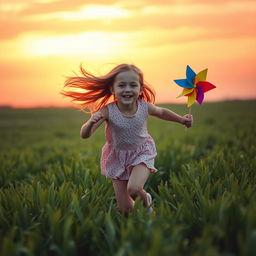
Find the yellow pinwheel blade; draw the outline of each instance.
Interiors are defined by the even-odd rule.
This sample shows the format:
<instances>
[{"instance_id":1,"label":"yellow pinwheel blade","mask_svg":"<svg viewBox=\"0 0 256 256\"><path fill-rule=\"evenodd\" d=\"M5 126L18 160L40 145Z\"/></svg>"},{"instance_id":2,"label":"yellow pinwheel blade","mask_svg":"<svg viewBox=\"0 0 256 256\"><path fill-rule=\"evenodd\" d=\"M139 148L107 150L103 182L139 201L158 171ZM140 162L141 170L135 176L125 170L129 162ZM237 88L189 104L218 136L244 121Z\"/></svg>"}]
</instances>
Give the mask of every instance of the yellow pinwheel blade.
<instances>
[{"instance_id":1,"label":"yellow pinwheel blade","mask_svg":"<svg viewBox=\"0 0 256 256\"><path fill-rule=\"evenodd\" d=\"M195 102L197 94L196 96L196 90L195 90L190 94L188 96L188 101L187 104L189 108L194 102Z\"/></svg>"},{"instance_id":2,"label":"yellow pinwheel blade","mask_svg":"<svg viewBox=\"0 0 256 256\"><path fill-rule=\"evenodd\" d=\"M195 88L184 88L181 94L178 96L176 97L178 98L187 94L188 94L192 93Z\"/></svg>"},{"instance_id":3,"label":"yellow pinwheel blade","mask_svg":"<svg viewBox=\"0 0 256 256\"><path fill-rule=\"evenodd\" d=\"M196 75L195 80L195 84L197 84L197 82L202 81L206 81L207 73L208 69L206 69L201 71Z\"/></svg>"}]
</instances>

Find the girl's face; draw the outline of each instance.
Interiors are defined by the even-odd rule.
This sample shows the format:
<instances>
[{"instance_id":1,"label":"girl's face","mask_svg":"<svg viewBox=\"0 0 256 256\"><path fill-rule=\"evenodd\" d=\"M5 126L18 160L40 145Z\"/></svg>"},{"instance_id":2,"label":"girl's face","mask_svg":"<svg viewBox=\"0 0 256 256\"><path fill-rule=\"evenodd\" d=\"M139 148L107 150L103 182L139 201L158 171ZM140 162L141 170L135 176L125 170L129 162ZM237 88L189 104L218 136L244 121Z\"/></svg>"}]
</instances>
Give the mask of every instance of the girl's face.
<instances>
[{"instance_id":1,"label":"girl's face","mask_svg":"<svg viewBox=\"0 0 256 256\"><path fill-rule=\"evenodd\" d=\"M124 71L119 73L116 77L111 91L120 103L125 104L131 104L137 101L142 92L141 91L140 79L139 75L135 72L131 70L127 71Z\"/></svg>"}]
</instances>

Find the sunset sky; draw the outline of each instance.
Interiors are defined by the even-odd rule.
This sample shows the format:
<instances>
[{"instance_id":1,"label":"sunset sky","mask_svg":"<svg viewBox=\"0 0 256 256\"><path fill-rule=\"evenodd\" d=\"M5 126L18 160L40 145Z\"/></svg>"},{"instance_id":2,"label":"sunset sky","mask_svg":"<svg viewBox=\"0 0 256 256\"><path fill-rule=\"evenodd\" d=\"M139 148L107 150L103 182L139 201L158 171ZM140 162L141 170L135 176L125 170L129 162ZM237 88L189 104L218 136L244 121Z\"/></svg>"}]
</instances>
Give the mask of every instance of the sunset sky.
<instances>
[{"instance_id":1,"label":"sunset sky","mask_svg":"<svg viewBox=\"0 0 256 256\"><path fill-rule=\"evenodd\" d=\"M256 0L244 0L237 1L213 0L208 1L198 0L97 0L93 1L75 0L2 0L0 4L0 66L1 84L0 105L11 105L15 107L62 106L69 104L69 100L60 95L66 75L71 76L78 71L81 62L87 70L99 76L106 73L116 65L122 63L132 63L138 66L144 73L145 79L155 89L157 102L177 102L184 103L186 98L175 98L182 90L172 80L185 78L185 71L187 63L197 72L208 68L207 80L216 85L217 89L208 92L205 96L205 101L240 99L256 99Z\"/></svg>"}]
</instances>

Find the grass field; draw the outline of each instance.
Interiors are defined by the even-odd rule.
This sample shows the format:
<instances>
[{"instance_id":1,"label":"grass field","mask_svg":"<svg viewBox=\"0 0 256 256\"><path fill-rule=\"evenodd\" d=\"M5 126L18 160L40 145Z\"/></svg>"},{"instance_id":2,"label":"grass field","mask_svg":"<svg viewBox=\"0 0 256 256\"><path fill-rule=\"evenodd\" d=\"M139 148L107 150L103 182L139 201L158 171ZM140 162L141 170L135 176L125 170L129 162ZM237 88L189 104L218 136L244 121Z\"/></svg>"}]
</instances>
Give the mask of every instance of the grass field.
<instances>
[{"instance_id":1,"label":"grass field","mask_svg":"<svg viewBox=\"0 0 256 256\"><path fill-rule=\"evenodd\" d=\"M80 126L89 118L85 114L74 109L0 109L0 188L0 255L6 256L25 255L91 255L140 256L219 255L228 256L237 255L256 256L256 128L255 124L256 112L256 101L231 101L216 103L206 103L202 105L193 105L194 127L186 131L181 125L167 122L154 118L149 119L148 128L157 145L158 153L156 164L159 172L150 176L146 188L152 194L156 216L149 216L138 200L132 213L128 219L122 217L116 209L111 181L100 175L99 159L104 139L104 127L100 128L89 140L82 140L79 136ZM183 116L187 111L185 105L165 105Z\"/></svg>"}]
</instances>

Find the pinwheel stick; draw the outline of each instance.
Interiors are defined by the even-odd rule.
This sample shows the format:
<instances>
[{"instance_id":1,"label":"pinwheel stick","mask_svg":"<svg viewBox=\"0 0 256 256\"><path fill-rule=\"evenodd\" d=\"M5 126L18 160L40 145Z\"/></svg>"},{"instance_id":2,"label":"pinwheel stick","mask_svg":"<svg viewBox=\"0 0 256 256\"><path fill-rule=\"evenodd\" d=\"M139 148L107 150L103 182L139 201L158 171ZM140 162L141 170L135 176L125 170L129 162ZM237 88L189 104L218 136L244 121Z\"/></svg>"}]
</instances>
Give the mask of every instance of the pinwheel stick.
<instances>
[{"instance_id":1,"label":"pinwheel stick","mask_svg":"<svg viewBox=\"0 0 256 256\"><path fill-rule=\"evenodd\" d=\"M188 107L189 113L190 116L191 114L191 107ZM188 129L185 125L185 132L187 132L187 128Z\"/></svg>"}]
</instances>

